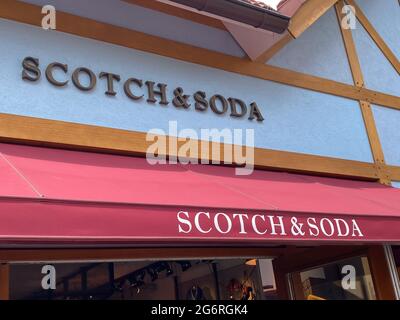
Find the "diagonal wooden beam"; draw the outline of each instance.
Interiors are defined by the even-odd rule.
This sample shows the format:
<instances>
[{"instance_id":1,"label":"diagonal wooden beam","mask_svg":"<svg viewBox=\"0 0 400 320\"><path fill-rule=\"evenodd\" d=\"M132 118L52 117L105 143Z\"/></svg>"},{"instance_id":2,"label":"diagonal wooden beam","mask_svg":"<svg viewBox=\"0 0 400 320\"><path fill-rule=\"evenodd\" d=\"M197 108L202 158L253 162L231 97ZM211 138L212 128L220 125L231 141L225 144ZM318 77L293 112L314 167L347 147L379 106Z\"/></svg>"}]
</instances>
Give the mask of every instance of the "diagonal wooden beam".
<instances>
[{"instance_id":1,"label":"diagonal wooden beam","mask_svg":"<svg viewBox=\"0 0 400 320\"><path fill-rule=\"evenodd\" d=\"M339 0L308 0L301 6L291 19L288 30L294 38L297 38L307 29L315 22L335 4Z\"/></svg>"},{"instance_id":2,"label":"diagonal wooden beam","mask_svg":"<svg viewBox=\"0 0 400 320\"><path fill-rule=\"evenodd\" d=\"M382 52L389 61L393 66L400 75L400 62L392 51L370 22L361 9L354 0L347 0L348 3L355 8L356 17Z\"/></svg>"}]
</instances>

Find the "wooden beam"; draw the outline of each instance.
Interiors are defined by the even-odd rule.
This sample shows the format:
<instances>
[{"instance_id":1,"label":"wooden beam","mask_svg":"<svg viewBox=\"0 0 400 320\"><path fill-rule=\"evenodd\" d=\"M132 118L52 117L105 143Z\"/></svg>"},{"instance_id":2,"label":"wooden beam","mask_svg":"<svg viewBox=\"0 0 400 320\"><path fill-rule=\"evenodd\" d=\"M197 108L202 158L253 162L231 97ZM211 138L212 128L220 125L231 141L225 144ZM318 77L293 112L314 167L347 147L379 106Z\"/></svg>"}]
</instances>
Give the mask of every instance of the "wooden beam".
<instances>
[{"instance_id":1,"label":"wooden beam","mask_svg":"<svg viewBox=\"0 0 400 320\"><path fill-rule=\"evenodd\" d=\"M288 29L294 38L297 38L324 14L339 0L309 0L304 2L298 10L291 19Z\"/></svg>"},{"instance_id":2,"label":"wooden beam","mask_svg":"<svg viewBox=\"0 0 400 320\"><path fill-rule=\"evenodd\" d=\"M356 48L353 39L352 34L350 29L345 29L341 27L341 22L343 17L342 14L342 9L344 5L344 1L339 1L335 6L335 8L339 24L339 28L341 32L345 47L354 83L358 87L364 87L364 81L360 64L358 57Z\"/></svg>"},{"instance_id":3,"label":"wooden beam","mask_svg":"<svg viewBox=\"0 0 400 320\"><path fill-rule=\"evenodd\" d=\"M172 58L257 78L267 80L311 90L357 100L363 100L375 104L400 110L400 97L390 95L349 85L342 83L285 69L249 61L248 59L240 58L184 44L124 28L57 11L57 30L64 32L119 45ZM0 5L0 17L38 26L42 20L41 7L13 0L1 0Z\"/></svg>"},{"instance_id":4,"label":"wooden beam","mask_svg":"<svg viewBox=\"0 0 400 320\"><path fill-rule=\"evenodd\" d=\"M131 4L141 6L153 10L157 11L180 18L184 19L201 24L227 31L227 30L221 20L216 19L211 17L200 14L187 10L156 1L152 0L123 0L123 1Z\"/></svg>"},{"instance_id":5,"label":"wooden beam","mask_svg":"<svg viewBox=\"0 0 400 320\"><path fill-rule=\"evenodd\" d=\"M390 185L391 181L385 169L386 164L385 163L384 154L379 137L370 103L369 102L360 100L360 106L372 153L380 178L380 182L387 185ZM342 15L342 9L345 4L343 0L339 0L335 6L337 16L339 25L343 39L354 82L356 86L361 88L364 87L364 80L358 56L351 30L347 29L341 27Z\"/></svg>"},{"instance_id":6,"label":"wooden beam","mask_svg":"<svg viewBox=\"0 0 400 320\"><path fill-rule=\"evenodd\" d=\"M272 169L291 172L300 173L314 174L327 176L357 178L362 179L375 180L379 179L378 171L375 165L370 163L348 160L319 156L291 152L262 149L255 148L255 168L260 169Z\"/></svg>"},{"instance_id":7,"label":"wooden beam","mask_svg":"<svg viewBox=\"0 0 400 320\"><path fill-rule=\"evenodd\" d=\"M287 275L288 274L281 270L279 262L281 262L280 261L279 257L278 259L274 259L272 262L276 288L276 292L279 299L280 300L290 300L291 298L289 294L290 293L288 280Z\"/></svg>"},{"instance_id":8,"label":"wooden beam","mask_svg":"<svg viewBox=\"0 0 400 320\"><path fill-rule=\"evenodd\" d=\"M146 133L65 122L5 114L0 114L0 141L14 143L18 142L35 145L65 148L69 149L145 156L151 142L146 142ZM371 180L379 180L377 168L374 164L363 162L289 152L255 148L254 153L255 167L259 169L273 169L286 171L319 174L332 176L357 178ZM224 156L224 149L227 145L215 143L209 143L209 152L205 159L214 160L211 149L220 150L219 157L223 162ZM178 147L186 141L177 140ZM167 151L168 155L172 154Z\"/></svg>"},{"instance_id":9,"label":"wooden beam","mask_svg":"<svg viewBox=\"0 0 400 320\"><path fill-rule=\"evenodd\" d=\"M379 300L396 300L395 294L393 286L391 279L389 268L384 251L383 245L376 245L368 247L368 260L371 271L372 278L373 278L376 295Z\"/></svg>"},{"instance_id":10,"label":"wooden beam","mask_svg":"<svg viewBox=\"0 0 400 320\"><path fill-rule=\"evenodd\" d=\"M258 57L255 61L261 63L265 63L267 62L284 47L292 40L294 39L290 33L288 33L285 35L271 47L269 48Z\"/></svg>"},{"instance_id":11,"label":"wooden beam","mask_svg":"<svg viewBox=\"0 0 400 320\"><path fill-rule=\"evenodd\" d=\"M391 165L387 166L388 175L392 178L390 179L397 182L400 182L400 167L398 166L394 166Z\"/></svg>"},{"instance_id":12,"label":"wooden beam","mask_svg":"<svg viewBox=\"0 0 400 320\"><path fill-rule=\"evenodd\" d=\"M9 281L10 283L10 278L9 274L10 272L10 268L9 264L5 263L0 263L0 300L9 300L10 295L9 292L10 288Z\"/></svg>"},{"instance_id":13,"label":"wooden beam","mask_svg":"<svg viewBox=\"0 0 400 320\"><path fill-rule=\"evenodd\" d=\"M356 16L359 21L373 40L379 48L395 69L400 75L400 61L385 42L370 22L361 9L354 0L346 0L349 4L355 8Z\"/></svg>"},{"instance_id":14,"label":"wooden beam","mask_svg":"<svg viewBox=\"0 0 400 320\"><path fill-rule=\"evenodd\" d=\"M387 185L391 185L391 178L386 169L386 164L384 154L375 122L371 106L368 102L360 101L360 106L370 145L375 164L378 171L379 178L381 183Z\"/></svg>"}]
</instances>

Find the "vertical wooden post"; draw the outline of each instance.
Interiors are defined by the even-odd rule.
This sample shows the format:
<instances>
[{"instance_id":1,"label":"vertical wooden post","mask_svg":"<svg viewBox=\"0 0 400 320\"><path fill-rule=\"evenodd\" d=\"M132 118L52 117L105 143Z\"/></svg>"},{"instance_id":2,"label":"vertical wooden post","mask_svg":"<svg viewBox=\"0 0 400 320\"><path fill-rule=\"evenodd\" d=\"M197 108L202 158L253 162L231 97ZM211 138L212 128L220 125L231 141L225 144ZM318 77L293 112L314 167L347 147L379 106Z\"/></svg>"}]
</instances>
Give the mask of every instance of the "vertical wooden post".
<instances>
[{"instance_id":1,"label":"vertical wooden post","mask_svg":"<svg viewBox=\"0 0 400 320\"><path fill-rule=\"evenodd\" d=\"M375 289L378 300L396 300L395 294L390 274L389 267L387 263L385 254L384 249L382 245L377 245L368 247L368 258Z\"/></svg>"},{"instance_id":2,"label":"vertical wooden post","mask_svg":"<svg viewBox=\"0 0 400 320\"><path fill-rule=\"evenodd\" d=\"M274 259L272 263L273 265L273 269L275 277L275 281L278 298L281 300L288 300L290 299L287 281L286 276L286 274L282 267L281 263L281 257L277 257L279 258Z\"/></svg>"},{"instance_id":3,"label":"vertical wooden post","mask_svg":"<svg viewBox=\"0 0 400 320\"><path fill-rule=\"evenodd\" d=\"M10 295L9 294L9 273L10 267L9 269L9 264L4 263L0 263L0 300L9 300Z\"/></svg>"},{"instance_id":4,"label":"vertical wooden post","mask_svg":"<svg viewBox=\"0 0 400 320\"><path fill-rule=\"evenodd\" d=\"M297 300L306 300L307 298L304 291L302 281L301 282L300 272L292 272L291 275L292 282L293 288L294 299Z\"/></svg>"}]
</instances>

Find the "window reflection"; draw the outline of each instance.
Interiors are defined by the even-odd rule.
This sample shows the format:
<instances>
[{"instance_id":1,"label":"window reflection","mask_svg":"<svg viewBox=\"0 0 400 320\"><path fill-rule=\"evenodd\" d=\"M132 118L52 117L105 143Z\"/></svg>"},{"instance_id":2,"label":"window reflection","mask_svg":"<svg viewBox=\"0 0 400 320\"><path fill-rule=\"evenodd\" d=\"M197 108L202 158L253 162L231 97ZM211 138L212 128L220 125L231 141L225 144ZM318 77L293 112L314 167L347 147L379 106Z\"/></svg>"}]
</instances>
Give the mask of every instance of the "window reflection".
<instances>
[{"instance_id":1,"label":"window reflection","mask_svg":"<svg viewBox=\"0 0 400 320\"><path fill-rule=\"evenodd\" d=\"M45 263L11 264L10 269L10 287L11 299L85 300L90 299L130 300L255 300L272 299L276 297L275 279L271 259L242 258L230 259L216 258L214 259L146 261L144 260L107 262ZM44 290L42 284L44 277L51 277L42 273L42 267L47 264L54 266L56 273L54 281L56 285L54 290Z\"/></svg>"},{"instance_id":2,"label":"window reflection","mask_svg":"<svg viewBox=\"0 0 400 320\"><path fill-rule=\"evenodd\" d=\"M293 293L296 299L313 299L317 300L321 299L328 300L375 300L376 296L371 274L367 257L355 257L346 260L338 261L292 274L291 277L294 289Z\"/></svg>"}]
</instances>

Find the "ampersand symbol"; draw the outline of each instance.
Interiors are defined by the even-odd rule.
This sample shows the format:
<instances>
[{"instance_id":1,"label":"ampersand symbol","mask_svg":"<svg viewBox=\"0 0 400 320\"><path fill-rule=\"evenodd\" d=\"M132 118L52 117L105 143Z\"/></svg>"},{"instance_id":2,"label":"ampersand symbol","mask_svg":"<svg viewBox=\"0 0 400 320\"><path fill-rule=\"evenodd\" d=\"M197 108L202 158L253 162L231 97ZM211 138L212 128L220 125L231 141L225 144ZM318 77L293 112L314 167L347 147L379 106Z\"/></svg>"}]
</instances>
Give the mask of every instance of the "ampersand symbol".
<instances>
[{"instance_id":1,"label":"ampersand symbol","mask_svg":"<svg viewBox=\"0 0 400 320\"><path fill-rule=\"evenodd\" d=\"M183 93L183 89L179 87L175 89L173 93L174 93L173 105L178 108L189 108L191 104L189 102L188 104L189 95L184 95Z\"/></svg>"},{"instance_id":2,"label":"ampersand symbol","mask_svg":"<svg viewBox=\"0 0 400 320\"><path fill-rule=\"evenodd\" d=\"M298 223L298 222L297 218L293 217L292 216L291 221L292 225L291 230L292 235L296 236L299 235L304 236L305 234L306 233L302 231L303 223Z\"/></svg>"}]
</instances>

